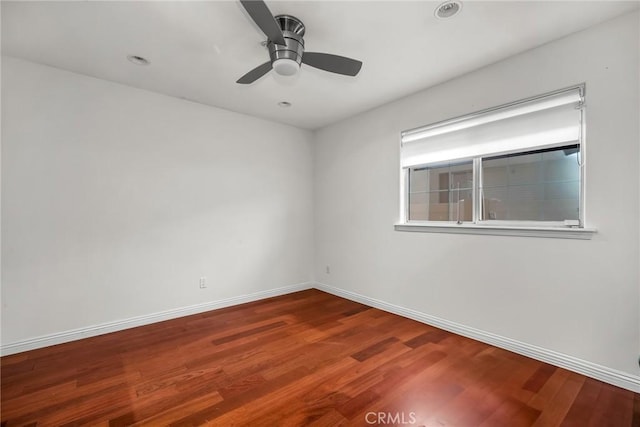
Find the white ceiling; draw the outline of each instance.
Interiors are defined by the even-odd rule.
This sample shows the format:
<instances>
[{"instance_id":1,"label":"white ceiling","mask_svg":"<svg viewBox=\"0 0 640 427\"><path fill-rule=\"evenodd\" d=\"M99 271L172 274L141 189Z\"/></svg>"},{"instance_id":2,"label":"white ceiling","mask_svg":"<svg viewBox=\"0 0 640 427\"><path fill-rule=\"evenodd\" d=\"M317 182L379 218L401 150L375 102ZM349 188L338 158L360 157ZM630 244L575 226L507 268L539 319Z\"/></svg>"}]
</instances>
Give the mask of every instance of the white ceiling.
<instances>
[{"instance_id":1,"label":"white ceiling","mask_svg":"<svg viewBox=\"0 0 640 427\"><path fill-rule=\"evenodd\" d=\"M291 14L302 20L306 26L305 45L307 51L327 52L359 59L365 64L356 78L330 74L305 65L296 77L283 77L271 73L251 85L239 85L234 82L249 70L268 60L268 51L259 43L265 38L237 1L136 1L20 2L2 1L2 53L83 74L309 129L315 129L367 110L627 12L638 7L638 1L464 1L461 13L447 20L437 20L432 13L440 1L266 1L273 14ZM152 61L150 66L136 66L125 59L130 54L142 56ZM280 101L292 102L293 106L285 109L276 105Z\"/></svg>"}]
</instances>

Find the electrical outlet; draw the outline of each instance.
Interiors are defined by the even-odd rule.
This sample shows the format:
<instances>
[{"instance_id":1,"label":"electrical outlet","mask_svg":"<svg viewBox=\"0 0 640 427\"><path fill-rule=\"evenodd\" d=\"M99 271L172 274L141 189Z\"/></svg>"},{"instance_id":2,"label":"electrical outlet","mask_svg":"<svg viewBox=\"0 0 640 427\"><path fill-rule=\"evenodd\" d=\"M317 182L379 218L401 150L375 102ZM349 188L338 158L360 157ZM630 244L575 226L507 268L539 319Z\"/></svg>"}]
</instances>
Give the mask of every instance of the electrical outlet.
<instances>
[{"instance_id":1,"label":"electrical outlet","mask_svg":"<svg viewBox=\"0 0 640 427\"><path fill-rule=\"evenodd\" d=\"M330 267L328 264L326 267L326 274L330 274Z\"/></svg>"},{"instance_id":2,"label":"electrical outlet","mask_svg":"<svg viewBox=\"0 0 640 427\"><path fill-rule=\"evenodd\" d=\"M199 287L202 288L206 288L207 286L207 284L206 277L202 276L204 277L200 277L199 283Z\"/></svg>"}]
</instances>

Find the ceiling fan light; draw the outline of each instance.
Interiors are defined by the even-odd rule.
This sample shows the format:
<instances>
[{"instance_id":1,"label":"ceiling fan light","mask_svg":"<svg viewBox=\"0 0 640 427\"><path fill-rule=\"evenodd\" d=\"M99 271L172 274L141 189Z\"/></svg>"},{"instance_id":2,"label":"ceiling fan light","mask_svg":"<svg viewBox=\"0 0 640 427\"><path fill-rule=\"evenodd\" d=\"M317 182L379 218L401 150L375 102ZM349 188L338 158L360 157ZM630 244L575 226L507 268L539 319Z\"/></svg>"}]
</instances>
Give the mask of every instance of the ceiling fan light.
<instances>
[{"instance_id":1,"label":"ceiling fan light","mask_svg":"<svg viewBox=\"0 0 640 427\"><path fill-rule=\"evenodd\" d=\"M296 74L299 70L300 66L295 60L286 58L282 58L274 61L272 65L276 73L283 76L291 76Z\"/></svg>"}]
</instances>

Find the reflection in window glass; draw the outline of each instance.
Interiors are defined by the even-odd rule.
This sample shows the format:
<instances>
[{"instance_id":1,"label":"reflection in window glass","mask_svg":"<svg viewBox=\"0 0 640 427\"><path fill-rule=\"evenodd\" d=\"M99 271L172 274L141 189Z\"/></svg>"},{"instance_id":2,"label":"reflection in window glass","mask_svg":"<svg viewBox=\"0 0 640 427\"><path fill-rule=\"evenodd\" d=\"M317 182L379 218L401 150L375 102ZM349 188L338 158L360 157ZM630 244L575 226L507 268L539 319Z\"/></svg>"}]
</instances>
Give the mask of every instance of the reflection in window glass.
<instances>
[{"instance_id":1,"label":"reflection in window glass","mask_svg":"<svg viewBox=\"0 0 640 427\"><path fill-rule=\"evenodd\" d=\"M473 213L472 193L473 189L473 166L471 160L461 163L449 164L434 166L413 168L409 168L408 219L416 221L472 221Z\"/></svg>"},{"instance_id":2,"label":"reflection in window glass","mask_svg":"<svg viewBox=\"0 0 640 427\"><path fill-rule=\"evenodd\" d=\"M523 153L483 158L481 171L482 175L481 198L482 204L481 215L483 220L544 221L552 221L575 220L579 219L580 168L578 162L578 144L557 148L540 150Z\"/></svg>"}]
</instances>

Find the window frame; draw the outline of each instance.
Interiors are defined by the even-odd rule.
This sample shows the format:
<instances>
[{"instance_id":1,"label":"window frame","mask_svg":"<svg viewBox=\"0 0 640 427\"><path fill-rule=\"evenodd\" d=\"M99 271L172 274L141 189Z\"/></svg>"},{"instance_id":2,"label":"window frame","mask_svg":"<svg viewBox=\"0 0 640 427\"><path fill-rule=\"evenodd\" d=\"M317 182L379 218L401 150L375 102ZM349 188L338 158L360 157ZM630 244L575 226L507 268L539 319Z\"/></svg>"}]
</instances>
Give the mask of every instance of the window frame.
<instances>
[{"instance_id":1,"label":"window frame","mask_svg":"<svg viewBox=\"0 0 640 427\"><path fill-rule=\"evenodd\" d=\"M579 213L577 226L574 222L558 221L496 220L482 219L482 159L495 156L502 155L526 153L528 149L523 149L484 154L480 156L467 157L407 167L400 166L400 221L394 227L399 231L448 232L460 233L511 235L542 237L558 237L590 239L596 230L585 226L586 218L585 214L586 176L585 170L586 160L585 122L586 108L584 103L586 88L584 83L541 95L483 110L470 114L436 123L431 126L435 126L449 122L453 123L494 111L539 99L543 99L558 93L572 89L579 89L582 99L578 105L580 109L578 139L575 143L563 143L551 144L543 148L557 148L569 145L578 145L578 160L579 178L578 205ZM472 220L460 223L454 221L411 220L409 215L410 187L410 169L428 168L447 163L463 163L471 161L473 166L472 179ZM535 150L542 148L538 146L530 149Z\"/></svg>"}]
</instances>

